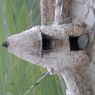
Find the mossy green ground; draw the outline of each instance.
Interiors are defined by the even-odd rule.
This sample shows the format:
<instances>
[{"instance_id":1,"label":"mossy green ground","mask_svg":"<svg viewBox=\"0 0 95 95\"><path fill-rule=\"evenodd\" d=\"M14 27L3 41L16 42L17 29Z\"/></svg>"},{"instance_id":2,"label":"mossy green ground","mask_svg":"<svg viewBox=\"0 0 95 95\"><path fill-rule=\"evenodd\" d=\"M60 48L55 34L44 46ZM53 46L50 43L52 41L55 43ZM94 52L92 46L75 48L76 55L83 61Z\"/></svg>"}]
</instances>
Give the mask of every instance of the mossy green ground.
<instances>
[{"instance_id":1,"label":"mossy green ground","mask_svg":"<svg viewBox=\"0 0 95 95\"><path fill-rule=\"evenodd\" d=\"M40 0L0 0L0 95L24 95L24 94L31 86L41 75L45 70L45 69L31 64L20 59L8 53L6 49L5 49L1 46L2 42L6 40L8 36L9 36L13 34L18 33L22 31L32 27L33 26L40 24ZM50 76L50 75L45 78L45 79L41 81L39 85L35 87L32 91L31 91L26 95L64 95L63 91L61 87L59 79L55 76Z\"/></svg>"}]
</instances>

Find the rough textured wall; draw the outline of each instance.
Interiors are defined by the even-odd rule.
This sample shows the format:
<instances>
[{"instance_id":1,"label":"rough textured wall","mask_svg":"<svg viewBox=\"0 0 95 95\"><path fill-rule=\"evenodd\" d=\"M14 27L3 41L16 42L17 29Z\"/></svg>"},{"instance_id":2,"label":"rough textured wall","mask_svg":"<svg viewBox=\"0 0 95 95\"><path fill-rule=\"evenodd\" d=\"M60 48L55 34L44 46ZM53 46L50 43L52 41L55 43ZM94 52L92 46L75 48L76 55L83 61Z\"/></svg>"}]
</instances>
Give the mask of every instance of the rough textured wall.
<instances>
[{"instance_id":1,"label":"rough textured wall","mask_svg":"<svg viewBox=\"0 0 95 95\"><path fill-rule=\"evenodd\" d=\"M67 87L66 92L67 95L95 95L95 64L94 66L95 60L95 33L94 34L95 28L94 29L95 20L95 1L93 0L52 0L41 0L41 26L38 26L28 30L23 33L22 33L12 36L8 38L9 45L8 50L12 53L21 58L35 64L47 67L48 68L53 68L55 73L61 73L61 74L65 81ZM53 50L43 53L44 50L49 50L52 48L50 47L46 48L42 46L43 42L43 34L48 35L49 39L45 39L46 43L50 45L54 44ZM74 45L78 45L78 49L80 47L83 49L72 50L70 44L70 37L75 37L78 39ZM52 24L53 22L53 25L48 26L44 26L47 25L50 20ZM59 40L59 42L55 44L56 40ZM52 38L54 40L55 38L55 42L52 42ZM26 43L30 43L27 46ZM32 52L31 48L32 49L34 50ZM51 2L55 2L55 4L53 3ZM32 42L29 41L32 40ZM58 24L63 24L61 25ZM40 44L37 43L39 42Z\"/></svg>"}]
</instances>

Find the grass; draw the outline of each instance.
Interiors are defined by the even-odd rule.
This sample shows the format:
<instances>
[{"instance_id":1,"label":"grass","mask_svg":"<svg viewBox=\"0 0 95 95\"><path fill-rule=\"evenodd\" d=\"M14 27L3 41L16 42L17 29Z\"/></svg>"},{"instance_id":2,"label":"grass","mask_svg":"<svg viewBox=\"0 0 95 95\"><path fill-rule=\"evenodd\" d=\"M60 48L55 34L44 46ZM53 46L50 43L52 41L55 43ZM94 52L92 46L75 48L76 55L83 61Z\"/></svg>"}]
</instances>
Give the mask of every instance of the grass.
<instances>
[{"instance_id":1,"label":"grass","mask_svg":"<svg viewBox=\"0 0 95 95\"><path fill-rule=\"evenodd\" d=\"M40 24L40 8L39 1L41 0L0 0L0 95L23 95L31 86L41 75L45 70L44 68L33 65L18 58L13 55L9 54L6 49L5 49L1 46L2 42L6 40L8 36L12 35L13 34L18 33L31 27L36 25ZM61 87L60 82L57 76L47 76L40 84L27 94L30 95L64 95L63 91Z\"/></svg>"}]
</instances>

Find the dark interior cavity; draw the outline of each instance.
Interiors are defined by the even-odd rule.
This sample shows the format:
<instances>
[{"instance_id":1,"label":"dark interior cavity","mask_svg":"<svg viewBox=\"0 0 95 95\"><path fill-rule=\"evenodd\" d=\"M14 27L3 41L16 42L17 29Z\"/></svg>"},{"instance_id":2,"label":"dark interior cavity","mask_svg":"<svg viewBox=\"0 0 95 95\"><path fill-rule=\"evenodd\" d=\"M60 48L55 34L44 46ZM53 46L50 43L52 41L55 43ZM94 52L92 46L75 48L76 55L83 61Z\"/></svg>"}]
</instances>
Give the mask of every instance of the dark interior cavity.
<instances>
[{"instance_id":1,"label":"dark interior cavity","mask_svg":"<svg viewBox=\"0 0 95 95\"><path fill-rule=\"evenodd\" d=\"M71 51L76 51L81 50L78 46L78 40L79 36L69 36L70 48Z\"/></svg>"},{"instance_id":2,"label":"dark interior cavity","mask_svg":"<svg viewBox=\"0 0 95 95\"><path fill-rule=\"evenodd\" d=\"M42 34L42 51L48 51L52 50L52 37L49 36L45 34Z\"/></svg>"}]
</instances>

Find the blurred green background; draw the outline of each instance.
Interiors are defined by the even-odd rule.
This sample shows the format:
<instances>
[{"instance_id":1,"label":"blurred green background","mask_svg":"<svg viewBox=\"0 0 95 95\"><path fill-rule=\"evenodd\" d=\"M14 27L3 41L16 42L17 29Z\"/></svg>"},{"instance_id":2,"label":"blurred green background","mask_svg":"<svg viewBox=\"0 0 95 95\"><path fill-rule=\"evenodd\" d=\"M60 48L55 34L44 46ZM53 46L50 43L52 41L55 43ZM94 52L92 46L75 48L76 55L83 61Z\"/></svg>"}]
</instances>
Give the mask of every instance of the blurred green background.
<instances>
[{"instance_id":1,"label":"blurred green background","mask_svg":"<svg viewBox=\"0 0 95 95\"><path fill-rule=\"evenodd\" d=\"M44 68L33 65L18 58L8 53L6 49L5 49L1 46L3 41L4 42L7 38L7 37L13 34L18 33L22 31L30 28L36 25L39 25L40 23L40 0L0 0L0 95L24 95L24 94L31 86L41 75L45 70ZM63 88L62 90L61 82L60 82L58 77L56 76L52 76L48 75L45 79L41 81L39 85L35 87L32 91L31 91L26 95L64 95L65 92Z\"/></svg>"}]
</instances>

